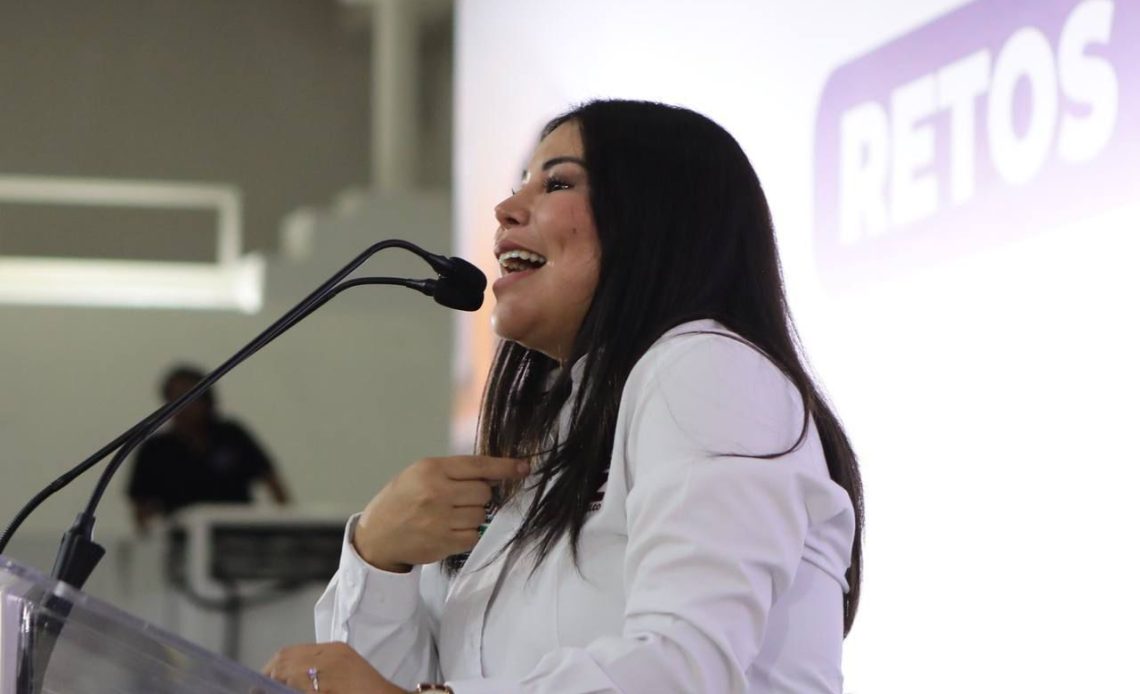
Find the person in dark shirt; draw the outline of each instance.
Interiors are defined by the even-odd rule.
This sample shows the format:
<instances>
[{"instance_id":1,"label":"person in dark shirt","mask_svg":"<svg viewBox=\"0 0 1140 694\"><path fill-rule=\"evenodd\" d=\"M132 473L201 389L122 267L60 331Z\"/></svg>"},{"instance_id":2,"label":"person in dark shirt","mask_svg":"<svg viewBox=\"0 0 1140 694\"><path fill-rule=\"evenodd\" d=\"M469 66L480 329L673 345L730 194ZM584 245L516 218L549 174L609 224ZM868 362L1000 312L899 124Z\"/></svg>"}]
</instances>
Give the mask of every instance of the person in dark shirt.
<instances>
[{"instance_id":1,"label":"person in dark shirt","mask_svg":"<svg viewBox=\"0 0 1140 694\"><path fill-rule=\"evenodd\" d=\"M249 503L252 499L251 490L255 483L264 482L278 504L288 503L288 493L271 460L250 434L237 422L219 417L213 393L208 390L172 418L166 429L152 436L142 444L136 456L128 491L138 529L145 532L150 521L158 515L166 516L194 503ZM195 386L205 375L200 369L179 365L171 370L162 380L161 393L167 403L174 401Z\"/></svg>"}]
</instances>

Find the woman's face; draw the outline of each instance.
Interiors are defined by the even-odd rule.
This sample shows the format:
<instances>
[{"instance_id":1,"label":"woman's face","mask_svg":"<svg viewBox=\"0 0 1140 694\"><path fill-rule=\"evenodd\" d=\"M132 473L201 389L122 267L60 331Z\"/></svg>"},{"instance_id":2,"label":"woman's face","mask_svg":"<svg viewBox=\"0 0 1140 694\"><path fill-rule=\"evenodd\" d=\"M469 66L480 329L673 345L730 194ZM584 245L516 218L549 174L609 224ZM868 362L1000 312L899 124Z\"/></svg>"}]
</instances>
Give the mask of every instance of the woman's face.
<instances>
[{"instance_id":1,"label":"woman's face","mask_svg":"<svg viewBox=\"0 0 1140 694\"><path fill-rule=\"evenodd\" d=\"M571 121L558 127L539 143L517 190L494 208L499 223L494 250L500 264L500 278L492 285L496 300L491 323L497 335L565 362L591 301L599 278L600 247L589 201L589 181L583 158L583 147L577 124Z\"/></svg>"}]
</instances>

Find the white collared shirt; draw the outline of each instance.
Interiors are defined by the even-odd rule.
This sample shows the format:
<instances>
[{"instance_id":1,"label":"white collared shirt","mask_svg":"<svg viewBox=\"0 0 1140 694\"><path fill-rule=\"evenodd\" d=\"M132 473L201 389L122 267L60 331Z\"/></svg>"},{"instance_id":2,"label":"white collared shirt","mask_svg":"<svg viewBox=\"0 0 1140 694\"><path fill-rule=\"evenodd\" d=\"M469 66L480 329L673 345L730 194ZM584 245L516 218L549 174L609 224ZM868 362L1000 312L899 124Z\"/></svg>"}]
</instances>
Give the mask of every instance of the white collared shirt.
<instances>
[{"instance_id":1,"label":"white collared shirt","mask_svg":"<svg viewBox=\"0 0 1140 694\"><path fill-rule=\"evenodd\" d=\"M841 692L842 600L854 533L854 514L848 494L830 479L814 422L803 445L776 459L748 457L784 451L796 442L803 424L802 400L793 385L768 358L711 320L683 324L665 334L636 364L623 391L608 478L600 504L583 525L576 567L565 539L534 569L529 552L500 551L518 528L529 499L524 493L499 511L460 572L449 579L435 563L402 575L382 572L361 561L349 542L355 521L350 521L339 570L316 607L317 639L346 641L398 686L413 688L417 682L446 680L457 694L694 693L835 693Z\"/></svg>"}]
</instances>

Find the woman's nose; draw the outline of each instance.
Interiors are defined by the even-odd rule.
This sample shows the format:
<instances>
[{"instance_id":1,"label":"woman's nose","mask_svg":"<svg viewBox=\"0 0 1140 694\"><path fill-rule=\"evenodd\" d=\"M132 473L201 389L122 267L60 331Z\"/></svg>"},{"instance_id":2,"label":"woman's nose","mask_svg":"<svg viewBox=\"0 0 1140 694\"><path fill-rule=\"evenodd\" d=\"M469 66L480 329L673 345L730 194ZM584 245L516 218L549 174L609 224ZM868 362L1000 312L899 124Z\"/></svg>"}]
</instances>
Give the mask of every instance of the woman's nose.
<instances>
[{"instance_id":1,"label":"woman's nose","mask_svg":"<svg viewBox=\"0 0 1140 694\"><path fill-rule=\"evenodd\" d=\"M526 207L518 194L515 194L502 201L494 208L496 219L502 227L509 227L527 224L528 214Z\"/></svg>"}]
</instances>

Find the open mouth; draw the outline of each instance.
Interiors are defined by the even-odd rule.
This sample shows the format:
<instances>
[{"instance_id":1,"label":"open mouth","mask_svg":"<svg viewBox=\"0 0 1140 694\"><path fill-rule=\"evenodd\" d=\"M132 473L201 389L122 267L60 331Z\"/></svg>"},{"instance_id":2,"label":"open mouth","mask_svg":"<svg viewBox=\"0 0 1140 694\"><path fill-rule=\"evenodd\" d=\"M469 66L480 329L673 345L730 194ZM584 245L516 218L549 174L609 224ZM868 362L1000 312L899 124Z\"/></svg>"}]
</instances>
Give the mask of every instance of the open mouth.
<instances>
[{"instance_id":1,"label":"open mouth","mask_svg":"<svg viewBox=\"0 0 1140 694\"><path fill-rule=\"evenodd\" d=\"M511 250L504 253L498 257L499 263L506 273L508 274L541 268L547 261L544 256L529 251L521 250Z\"/></svg>"}]
</instances>

